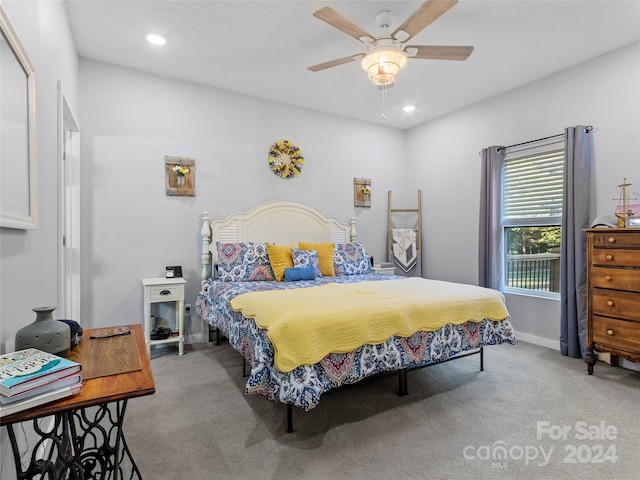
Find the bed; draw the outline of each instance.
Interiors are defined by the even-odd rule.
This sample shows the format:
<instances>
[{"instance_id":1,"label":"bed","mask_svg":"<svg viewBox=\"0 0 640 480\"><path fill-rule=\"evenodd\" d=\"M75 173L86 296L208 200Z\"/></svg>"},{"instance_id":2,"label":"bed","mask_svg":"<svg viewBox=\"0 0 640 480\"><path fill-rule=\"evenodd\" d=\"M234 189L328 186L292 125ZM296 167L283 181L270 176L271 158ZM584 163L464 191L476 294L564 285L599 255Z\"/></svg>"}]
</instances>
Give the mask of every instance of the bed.
<instances>
[{"instance_id":1,"label":"bed","mask_svg":"<svg viewBox=\"0 0 640 480\"><path fill-rule=\"evenodd\" d=\"M355 219L344 223L300 202L278 200L265 203L221 220L211 220L207 212L203 212L201 232L202 256L201 287L194 309L208 326L215 327L243 357L248 369L245 392L287 405L287 431L292 431L292 406L307 411L317 406L323 393L376 375L398 373L400 395L408 394L407 371L478 353L483 370L483 350L486 346L517 342L502 293L470 285L373 273L364 245L357 241Z\"/></svg>"}]
</instances>

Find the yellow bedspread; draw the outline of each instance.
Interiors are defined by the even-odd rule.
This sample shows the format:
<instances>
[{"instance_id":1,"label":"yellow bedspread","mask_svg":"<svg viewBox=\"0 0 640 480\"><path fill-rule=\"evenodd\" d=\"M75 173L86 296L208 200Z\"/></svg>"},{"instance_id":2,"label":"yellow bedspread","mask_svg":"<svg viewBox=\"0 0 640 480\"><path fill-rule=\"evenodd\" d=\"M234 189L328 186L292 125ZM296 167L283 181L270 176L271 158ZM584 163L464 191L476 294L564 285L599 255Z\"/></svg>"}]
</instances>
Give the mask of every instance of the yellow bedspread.
<instances>
[{"instance_id":1,"label":"yellow bedspread","mask_svg":"<svg viewBox=\"0 0 640 480\"><path fill-rule=\"evenodd\" d=\"M416 278L407 278L401 280L371 281L342 284L333 283L307 288L253 292L239 295L231 301L232 308L248 318L252 318L260 328L266 329L275 350L275 366L282 371L290 371L301 365L310 365L316 363L329 353L346 353L366 344L378 344L395 335L407 337L421 330L436 330L447 324L461 324L467 321L502 320L509 316L503 296L500 292L477 286Z\"/></svg>"}]
</instances>

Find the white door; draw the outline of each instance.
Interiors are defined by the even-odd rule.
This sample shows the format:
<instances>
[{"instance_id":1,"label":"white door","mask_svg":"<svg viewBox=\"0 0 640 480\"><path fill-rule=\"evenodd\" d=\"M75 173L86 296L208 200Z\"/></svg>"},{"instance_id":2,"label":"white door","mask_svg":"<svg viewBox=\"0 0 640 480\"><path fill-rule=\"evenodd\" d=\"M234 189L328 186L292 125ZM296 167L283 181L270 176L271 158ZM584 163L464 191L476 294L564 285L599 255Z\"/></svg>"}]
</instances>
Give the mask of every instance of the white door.
<instances>
[{"instance_id":1,"label":"white door","mask_svg":"<svg viewBox=\"0 0 640 480\"><path fill-rule=\"evenodd\" d=\"M58 83L59 127L59 197L58 204L59 257L58 261L59 279L58 307L57 318L71 319L81 323L81 275L80 252L80 134L78 125L59 84Z\"/></svg>"}]
</instances>

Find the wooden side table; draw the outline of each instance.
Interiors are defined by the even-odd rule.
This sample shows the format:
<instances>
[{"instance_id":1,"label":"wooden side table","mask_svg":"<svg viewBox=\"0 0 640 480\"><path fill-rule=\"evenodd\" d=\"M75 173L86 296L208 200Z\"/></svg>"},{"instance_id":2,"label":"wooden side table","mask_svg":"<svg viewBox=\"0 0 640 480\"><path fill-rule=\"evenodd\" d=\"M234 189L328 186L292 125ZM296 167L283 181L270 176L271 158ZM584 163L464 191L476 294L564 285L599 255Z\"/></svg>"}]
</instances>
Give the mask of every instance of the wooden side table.
<instances>
[{"instance_id":1,"label":"wooden side table","mask_svg":"<svg viewBox=\"0 0 640 480\"><path fill-rule=\"evenodd\" d=\"M100 376L83 380L83 390L78 394L34 408L0 418L0 424L7 428L15 462L17 478L21 480L44 478L51 480L103 478L116 479L143 479L125 440L122 427L128 399L155 393L155 386L148 357L145 352L142 328L138 325L127 325L131 331L131 335L99 339L90 339L91 334L99 329L86 329L78 346L68 353L67 357L82 364L84 371L96 370L94 366L99 364ZM33 430L40 438L30 450L29 463L23 471L22 455L25 447L17 443L14 425L31 420ZM52 427L43 429L40 420L44 417L53 417ZM42 449L47 451L46 458L37 458Z\"/></svg>"},{"instance_id":2,"label":"wooden side table","mask_svg":"<svg viewBox=\"0 0 640 480\"><path fill-rule=\"evenodd\" d=\"M185 286L186 282L184 278L144 278L142 282L144 289L144 336L147 348L147 353L150 357L151 346L161 344L178 342L179 355L184 355L184 310ZM151 303L175 302L175 311L177 327L179 332L178 336L171 336L166 339L158 340L151 340L150 336L152 328L151 321Z\"/></svg>"}]
</instances>

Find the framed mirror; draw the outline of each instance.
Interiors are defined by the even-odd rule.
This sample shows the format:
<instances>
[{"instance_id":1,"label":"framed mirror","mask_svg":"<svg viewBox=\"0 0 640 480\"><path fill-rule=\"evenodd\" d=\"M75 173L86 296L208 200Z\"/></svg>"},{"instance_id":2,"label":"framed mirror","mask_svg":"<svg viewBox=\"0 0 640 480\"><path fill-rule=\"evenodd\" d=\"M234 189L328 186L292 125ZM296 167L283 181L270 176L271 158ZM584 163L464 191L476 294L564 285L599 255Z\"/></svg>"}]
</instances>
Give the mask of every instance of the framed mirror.
<instances>
[{"instance_id":1,"label":"framed mirror","mask_svg":"<svg viewBox=\"0 0 640 480\"><path fill-rule=\"evenodd\" d=\"M33 67L27 56L25 51L7 17L4 9L0 5L0 189L0 227L19 229L37 229L37 194L35 138L35 80Z\"/></svg>"}]
</instances>

